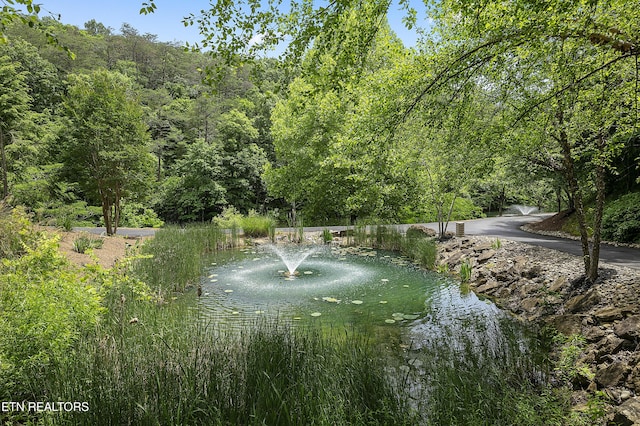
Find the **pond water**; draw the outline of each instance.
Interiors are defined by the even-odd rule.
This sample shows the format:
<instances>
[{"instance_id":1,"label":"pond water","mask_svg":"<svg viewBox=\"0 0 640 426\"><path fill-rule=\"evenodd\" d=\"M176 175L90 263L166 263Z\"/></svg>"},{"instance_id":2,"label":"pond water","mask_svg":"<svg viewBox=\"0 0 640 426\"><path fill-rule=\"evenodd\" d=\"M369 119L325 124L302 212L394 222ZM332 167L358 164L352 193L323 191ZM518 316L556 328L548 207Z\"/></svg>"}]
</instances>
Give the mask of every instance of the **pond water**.
<instances>
[{"instance_id":1,"label":"pond water","mask_svg":"<svg viewBox=\"0 0 640 426\"><path fill-rule=\"evenodd\" d=\"M452 412L475 410L478 394L488 395L503 392L509 393L505 383L524 381L531 384L546 382L547 374L542 366L545 350L536 334L532 333L489 301L480 299L472 292L462 292L459 283L450 277L422 270L397 253L379 252L364 248L314 248L297 268L298 275L290 277L280 256L266 246L244 250L220 252L213 258L202 280L202 295L197 302L198 313L217 327L241 330L261 319L271 319L292 324L296 327L319 326L328 332L347 330L363 334L380 349L380 356L385 357L388 371L397 388L409 392L418 412L437 419L440 406ZM452 402L450 395L456 395L456 402Z\"/></svg>"},{"instance_id":2,"label":"pond water","mask_svg":"<svg viewBox=\"0 0 640 426\"><path fill-rule=\"evenodd\" d=\"M217 323L233 327L241 327L261 317L276 318L298 324L320 323L335 327L349 327L368 332L373 328L391 328L404 327L418 345L425 345L428 339L457 327L470 328L464 324L469 318L486 323L480 330L493 329L503 314L490 302L481 300L472 293L461 294L458 283L451 279L435 273L421 270L410 264L409 260L395 253L381 252L364 248L332 248L319 246L299 265L296 276L289 277L284 263L279 255L267 247L259 247L246 250L221 252L215 257L202 280L202 297L198 299L199 309ZM295 246L290 250L301 250Z\"/></svg>"}]
</instances>

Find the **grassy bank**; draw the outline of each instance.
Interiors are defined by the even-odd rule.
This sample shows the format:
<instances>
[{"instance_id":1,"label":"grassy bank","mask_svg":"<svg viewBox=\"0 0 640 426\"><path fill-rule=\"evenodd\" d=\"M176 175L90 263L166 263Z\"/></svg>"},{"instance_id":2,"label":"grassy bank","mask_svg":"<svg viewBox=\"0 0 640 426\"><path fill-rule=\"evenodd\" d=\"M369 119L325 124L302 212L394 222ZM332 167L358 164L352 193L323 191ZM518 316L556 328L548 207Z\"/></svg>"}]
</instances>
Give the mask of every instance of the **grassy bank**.
<instances>
[{"instance_id":1,"label":"grassy bank","mask_svg":"<svg viewBox=\"0 0 640 426\"><path fill-rule=\"evenodd\" d=\"M68 358L59 360L48 372L44 384L48 394L61 401L87 401L90 407L88 412L44 417L47 424L158 424L282 425L319 424L343 425L354 424L415 424L410 411L404 405L404 399L391 385L384 372L383 362L364 339L351 334L333 337L324 335L313 329L295 330L275 322L258 322L239 334L221 332L190 308L190 304L177 302L161 307L148 302L125 301L94 334L83 339Z\"/></svg>"}]
</instances>

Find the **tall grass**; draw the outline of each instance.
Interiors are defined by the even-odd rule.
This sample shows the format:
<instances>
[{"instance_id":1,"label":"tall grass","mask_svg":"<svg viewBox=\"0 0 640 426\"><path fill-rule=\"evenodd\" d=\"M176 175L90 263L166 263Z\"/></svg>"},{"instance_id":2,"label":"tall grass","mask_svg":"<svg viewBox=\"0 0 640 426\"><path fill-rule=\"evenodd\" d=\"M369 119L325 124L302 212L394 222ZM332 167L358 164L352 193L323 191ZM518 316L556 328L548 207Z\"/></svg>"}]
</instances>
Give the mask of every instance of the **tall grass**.
<instances>
[{"instance_id":1,"label":"tall grass","mask_svg":"<svg viewBox=\"0 0 640 426\"><path fill-rule=\"evenodd\" d=\"M277 322L258 322L238 334L221 332L180 303L160 307L147 302L124 302L121 313L114 309L111 319L98 329L95 336L85 338L71 356L58 362L45 378L45 390L52 400L89 402L89 412L69 413L44 418L44 424L94 425L99 424L136 424L289 425L316 424L330 425L360 425L415 424L415 418L386 376L382 361L365 339L351 334L329 337L314 329L292 329ZM128 319L134 316L139 320L130 324Z\"/></svg>"},{"instance_id":2,"label":"tall grass","mask_svg":"<svg viewBox=\"0 0 640 426\"><path fill-rule=\"evenodd\" d=\"M202 275L204 264L204 255L237 245L237 235L230 234L214 225L196 225L183 228L179 227L168 227L158 231L153 239L145 243L141 250L142 254L147 256L136 261L133 268L134 273L151 288L158 292L184 291L187 286L197 283Z\"/></svg>"},{"instance_id":3,"label":"tall grass","mask_svg":"<svg viewBox=\"0 0 640 426\"><path fill-rule=\"evenodd\" d=\"M357 245L365 245L384 250L397 251L408 257L427 269L434 270L437 253L435 239L424 236L404 235L394 226L378 225L368 226L361 224L355 226L355 233L354 240Z\"/></svg>"},{"instance_id":4,"label":"tall grass","mask_svg":"<svg viewBox=\"0 0 640 426\"><path fill-rule=\"evenodd\" d=\"M445 329L446 340L434 336L429 346L422 349L420 355L425 367L420 380L423 386L423 410L425 417L421 423L430 425L566 425L570 406L570 392L565 389L553 389L547 383L549 365L541 358L549 349L535 336L521 333L513 321L505 318L493 329L483 329L483 320L468 322L467 334Z\"/></svg>"}]
</instances>

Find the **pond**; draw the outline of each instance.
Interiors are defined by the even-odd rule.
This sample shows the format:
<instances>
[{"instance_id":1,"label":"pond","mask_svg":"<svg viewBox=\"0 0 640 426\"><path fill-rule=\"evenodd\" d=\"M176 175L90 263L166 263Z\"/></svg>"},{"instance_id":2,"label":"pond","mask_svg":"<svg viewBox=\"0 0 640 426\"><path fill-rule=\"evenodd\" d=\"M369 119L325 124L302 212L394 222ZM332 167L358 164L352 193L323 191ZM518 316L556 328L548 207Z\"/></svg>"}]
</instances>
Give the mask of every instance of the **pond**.
<instances>
[{"instance_id":1,"label":"pond","mask_svg":"<svg viewBox=\"0 0 640 426\"><path fill-rule=\"evenodd\" d=\"M414 267L408 259L397 254L359 247L340 248L327 246L276 248L269 246L260 246L244 250L224 251L216 255L202 280L202 296L198 300L199 309L221 326L241 328L261 317L272 318L296 324L319 324L330 327L347 327L376 336L389 334L384 331L401 328L404 340L410 340L415 347L425 347L435 339L447 338L453 343L454 336L463 336L485 345L500 339L502 326L508 318L491 301L479 299L473 292L462 293L458 282L446 276ZM290 275L286 264L289 257L299 257L304 250L306 256L297 268L296 275Z\"/></svg>"},{"instance_id":2,"label":"pond","mask_svg":"<svg viewBox=\"0 0 640 426\"><path fill-rule=\"evenodd\" d=\"M540 345L540 339L489 301L480 299L472 292L462 292L459 283L451 277L420 269L397 253L378 251L366 248L292 247L288 248L263 246L242 250L221 252L212 258L201 283L202 295L198 300L198 312L218 327L241 330L262 319L284 321L296 327L319 326L328 331L351 330L364 335L381 349L379 353L388 360L387 368L399 387L407 390L415 401L421 401L418 410L434 418L445 419L465 406L474 407L478 402L478 392L482 393L488 404L493 399L503 403L509 382L527 381L534 385L546 382L546 374L541 362L547 349ZM300 262L295 274L289 274L288 257ZM447 412L440 418L437 410L441 408Z\"/></svg>"}]
</instances>

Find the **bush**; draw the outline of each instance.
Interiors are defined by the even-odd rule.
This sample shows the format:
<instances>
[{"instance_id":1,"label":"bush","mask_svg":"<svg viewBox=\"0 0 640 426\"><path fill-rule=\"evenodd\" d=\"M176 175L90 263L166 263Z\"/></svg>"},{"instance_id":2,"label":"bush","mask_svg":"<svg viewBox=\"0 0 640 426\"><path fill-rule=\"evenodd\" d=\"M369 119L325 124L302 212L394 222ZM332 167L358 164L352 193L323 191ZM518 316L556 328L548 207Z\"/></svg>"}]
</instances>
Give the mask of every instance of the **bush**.
<instances>
[{"instance_id":1,"label":"bush","mask_svg":"<svg viewBox=\"0 0 640 426\"><path fill-rule=\"evenodd\" d=\"M242 222L243 216L235 207L231 206L224 209L222 213L212 219L212 223L217 226L221 228L228 229L236 229L240 227Z\"/></svg>"},{"instance_id":2,"label":"bush","mask_svg":"<svg viewBox=\"0 0 640 426\"><path fill-rule=\"evenodd\" d=\"M640 192L628 194L617 199L606 206L603 216L602 225L602 237L606 240L628 243L640 243Z\"/></svg>"},{"instance_id":3,"label":"bush","mask_svg":"<svg viewBox=\"0 0 640 426\"><path fill-rule=\"evenodd\" d=\"M275 220L268 216L261 216L254 212L249 212L248 216L241 218L240 223L241 227L245 236L250 238L265 237L269 236L270 232L270 229L275 227Z\"/></svg>"},{"instance_id":4,"label":"bush","mask_svg":"<svg viewBox=\"0 0 640 426\"><path fill-rule=\"evenodd\" d=\"M5 259L0 268L0 359L0 400L20 400L29 398L29 382L47 370L53 360L65 357L73 342L85 331L91 330L97 323L101 312L100 299L94 287L86 282L79 272L73 269L59 252L57 239L41 236L36 241L37 249L28 248L22 256L11 260Z\"/></svg>"},{"instance_id":5,"label":"bush","mask_svg":"<svg viewBox=\"0 0 640 426\"><path fill-rule=\"evenodd\" d=\"M123 203L120 221L120 226L125 227L142 228L146 227L157 228L163 227L164 223L153 209L146 207L140 203L126 202L128 203Z\"/></svg>"},{"instance_id":6,"label":"bush","mask_svg":"<svg viewBox=\"0 0 640 426\"><path fill-rule=\"evenodd\" d=\"M23 208L8 209L5 205L0 203L0 258L15 258L25 253L27 248L34 246L37 236Z\"/></svg>"},{"instance_id":7,"label":"bush","mask_svg":"<svg viewBox=\"0 0 640 426\"><path fill-rule=\"evenodd\" d=\"M104 240L100 238L93 238L87 235L81 235L75 239L73 243L73 247L74 251L82 254L86 252L87 250L92 249L98 249L102 248Z\"/></svg>"}]
</instances>

